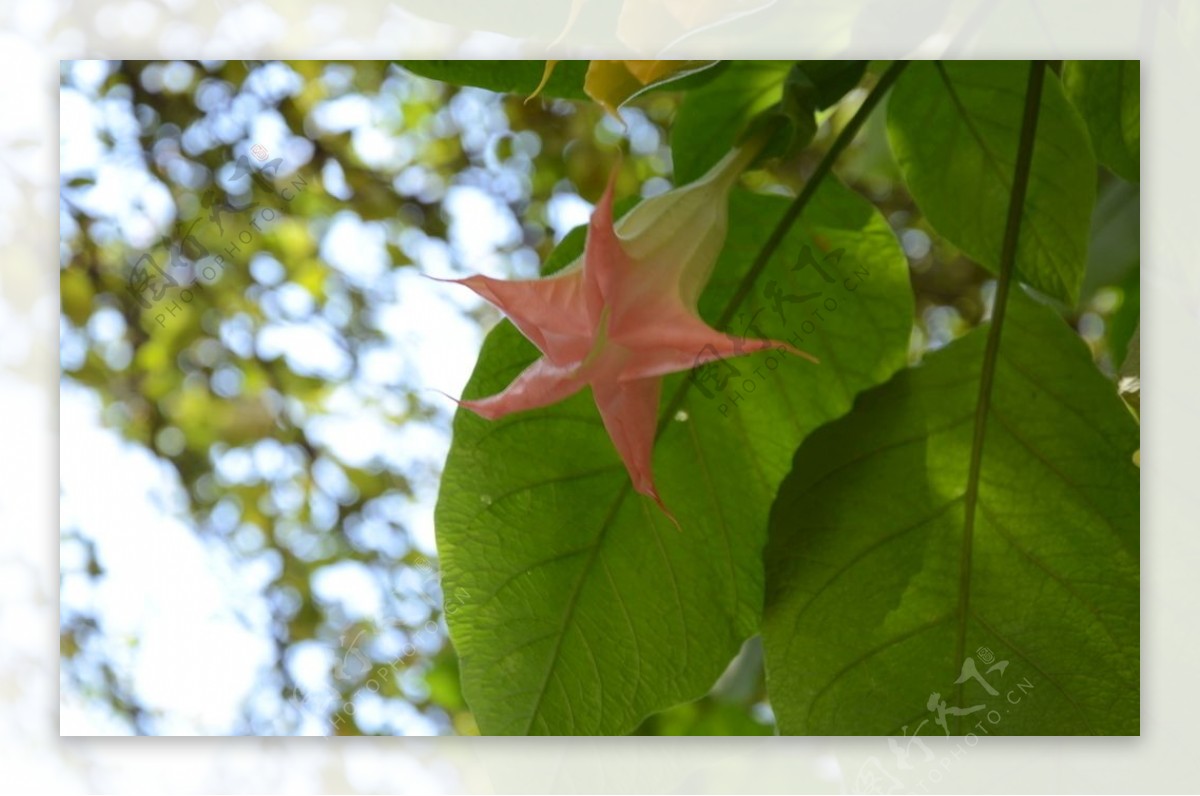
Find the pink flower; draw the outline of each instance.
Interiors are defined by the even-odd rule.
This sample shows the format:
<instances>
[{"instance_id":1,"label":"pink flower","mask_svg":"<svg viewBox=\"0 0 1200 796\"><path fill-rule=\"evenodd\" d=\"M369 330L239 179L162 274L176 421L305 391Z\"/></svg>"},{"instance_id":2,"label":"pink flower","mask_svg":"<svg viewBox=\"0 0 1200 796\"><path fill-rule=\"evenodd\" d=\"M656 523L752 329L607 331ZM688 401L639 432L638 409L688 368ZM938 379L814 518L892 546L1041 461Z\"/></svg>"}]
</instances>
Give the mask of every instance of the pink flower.
<instances>
[{"instance_id":1,"label":"pink flower","mask_svg":"<svg viewBox=\"0 0 1200 796\"><path fill-rule=\"evenodd\" d=\"M815 358L784 342L740 340L711 328L697 315L697 300L710 277L726 236L728 195L740 172L755 156L752 147L734 150L698 181L643 201L614 225L612 204L616 169L591 217L583 256L549 278L508 281L478 276L457 280L500 309L543 354L503 391L487 398L460 401L461 405L490 420L555 403L589 385L605 427L629 473L634 490L651 498L674 521L655 488L651 464L662 377L712 361L774 347L817 362Z\"/></svg>"}]
</instances>

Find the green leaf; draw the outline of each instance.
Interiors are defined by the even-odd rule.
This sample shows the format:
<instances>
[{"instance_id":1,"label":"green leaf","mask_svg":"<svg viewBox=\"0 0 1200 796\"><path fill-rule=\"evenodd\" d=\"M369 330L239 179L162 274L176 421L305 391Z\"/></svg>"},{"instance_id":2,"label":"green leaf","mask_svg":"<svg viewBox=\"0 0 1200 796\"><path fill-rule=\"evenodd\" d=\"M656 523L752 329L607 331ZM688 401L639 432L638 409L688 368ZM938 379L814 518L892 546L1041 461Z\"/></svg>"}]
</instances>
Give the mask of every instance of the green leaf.
<instances>
[{"instance_id":1,"label":"green leaf","mask_svg":"<svg viewBox=\"0 0 1200 796\"><path fill-rule=\"evenodd\" d=\"M797 62L796 68L805 75L814 88L815 107L821 111L835 104L847 93L858 85L866 71L867 61L843 60L811 60Z\"/></svg>"},{"instance_id":2,"label":"green leaf","mask_svg":"<svg viewBox=\"0 0 1200 796\"><path fill-rule=\"evenodd\" d=\"M866 61L802 61L795 64L786 76L781 102L754 118L743 137L751 135L756 131L769 125L776 125L777 129L764 149L760 159L789 157L807 147L815 136L818 128L817 111L826 108L835 103L860 80L865 71Z\"/></svg>"},{"instance_id":3,"label":"green leaf","mask_svg":"<svg viewBox=\"0 0 1200 796\"><path fill-rule=\"evenodd\" d=\"M731 331L741 335L751 323L765 336L787 339L823 359L820 366L768 351L732 361L740 373L721 389L680 373L665 380L664 403L681 388L685 395L657 442L654 461L659 491L684 528L679 533L648 500L633 492L587 391L559 404L492 423L460 410L435 516L445 589L470 596L449 619L450 636L461 657L464 694L484 734L622 734L634 730L647 715L704 695L759 624L763 593L762 552L770 503L798 442L813 429L848 411L856 393L886 380L904 364L913 315L905 259L886 221L863 199L830 179L821 186L744 302ZM735 192L730 207L730 234L699 308L709 323L719 318L763 242L789 204L784 199ZM489 335L465 394L478 397L500 390L534 359L537 351L505 321ZM820 257L831 283L814 266L791 271L805 246L818 254L844 249L839 262ZM782 319L763 289L774 286L782 299L820 291L822 296L800 303L781 302Z\"/></svg>"},{"instance_id":4,"label":"green leaf","mask_svg":"<svg viewBox=\"0 0 1200 796\"><path fill-rule=\"evenodd\" d=\"M1114 363L1120 359L1122 352L1126 351L1140 323L1140 270L1134 269L1127 274L1125 278L1117 287L1121 295L1120 304L1116 311L1108 318L1107 327L1109 350L1112 354Z\"/></svg>"},{"instance_id":5,"label":"green leaf","mask_svg":"<svg viewBox=\"0 0 1200 796\"><path fill-rule=\"evenodd\" d=\"M997 271L1021 122L1027 62L954 62L912 62L898 81L889 99L888 136L904 180L931 225L978 263L993 271ZM1074 307L1078 297L1086 260L1091 212L1095 199L1096 168L1086 130L1053 75L1048 75L1043 89L1037 136L1016 261L1020 277L1036 288Z\"/></svg>"},{"instance_id":6,"label":"green leaf","mask_svg":"<svg viewBox=\"0 0 1200 796\"><path fill-rule=\"evenodd\" d=\"M697 179L714 164L746 133L782 119L787 127L775 135L765 151L767 157L785 156L809 144L817 130L815 112L833 105L858 83L865 72L866 61L734 61L724 71L702 87L690 91L681 105L672 134L672 149L676 181L681 184Z\"/></svg>"},{"instance_id":7,"label":"green leaf","mask_svg":"<svg viewBox=\"0 0 1200 796\"><path fill-rule=\"evenodd\" d=\"M1088 260L1080 295L1083 300L1090 298L1100 287L1121 284L1140 265L1140 191L1137 185L1115 179L1109 181L1101 191L1092 217Z\"/></svg>"},{"instance_id":8,"label":"green leaf","mask_svg":"<svg viewBox=\"0 0 1200 796\"><path fill-rule=\"evenodd\" d=\"M529 60L478 61L464 60L412 60L397 62L405 69L420 76L462 86L473 86L501 93L508 93L524 96L531 95L541 81L545 68L545 61ZM541 94L547 97L587 100L583 85L589 62L584 59L559 61Z\"/></svg>"},{"instance_id":9,"label":"green leaf","mask_svg":"<svg viewBox=\"0 0 1200 796\"><path fill-rule=\"evenodd\" d=\"M778 103L781 99L784 81L793 62L769 61L735 61L705 86L688 91L679 108L671 135L675 183L684 184L699 178L733 147L741 132L756 115Z\"/></svg>"},{"instance_id":10,"label":"green leaf","mask_svg":"<svg viewBox=\"0 0 1200 796\"><path fill-rule=\"evenodd\" d=\"M948 715L946 732L988 734L1137 734L1139 726L1139 480L1131 458L1138 445L1138 429L1108 381L1095 368L1085 345L1052 310L1013 290L995 363L985 362L986 327L976 330L861 398L851 414L811 435L800 448L771 515L764 631L768 685L781 732L792 734L943 734L927 704L933 692L953 708L987 707L965 716ZM994 379L983 428L977 499L972 505L968 488L981 374L994 363ZM968 656L997 693L989 694L975 678L956 687ZM986 672L991 658L1009 661L1005 671Z\"/></svg>"},{"instance_id":11,"label":"green leaf","mask_svg":"<svg viewBox=\"0 0 1200 796\"><path fill-rule=\"evenodd\" d=\"M699 701L679 705L651 718L639 730L638 735L677 736L767 736L774 734L772 726L757 721L750 713L749 709L741 705L725 703L709 698Z\"/></svg>"},{"instance_id":12,"label":"green leaf","mask_svg":"<svg viewBox=\"0 0 1200 796\"><path fill-rule=\"evenodd\" d=\"M1120 177L1133 182L1140 180L1140 61L1066 61L1063 71L1063 84L1067 94L1084 119L1099 161Z\"/></svg>"}]
</instances>

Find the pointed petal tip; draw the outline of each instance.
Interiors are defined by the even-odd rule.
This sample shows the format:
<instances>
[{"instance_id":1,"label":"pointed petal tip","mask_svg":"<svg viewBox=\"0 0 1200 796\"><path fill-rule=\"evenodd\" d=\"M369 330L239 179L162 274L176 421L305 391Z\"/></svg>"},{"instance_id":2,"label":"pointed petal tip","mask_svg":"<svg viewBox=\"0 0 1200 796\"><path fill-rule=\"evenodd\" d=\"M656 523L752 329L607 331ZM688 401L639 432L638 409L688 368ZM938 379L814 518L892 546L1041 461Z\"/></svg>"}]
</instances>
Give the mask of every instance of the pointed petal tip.
<instances>
[{"instance_id":1,"label":"pointed petal tip","mask_svg":"<svg viewBox=\"0 0 1200 796\"><path fill-rule=\"evenodd\" d=\"M663 504L659 503L659 508L665 515L670 522L674 525L677 532L682 533L683 529L680 523L671 511L666 508Z\"/></svg>"},{"instance_id":2,"label":"pointed petal tip","mask_svg":"<svg viewBox=\"0 0 1200 796\"><path fill-rule=\"evenodd\" d=\"M439 389L430 387L425 387L420 390L423 391L428 391L436 393L444 397L449 399L457 404L461 405L461 400Z\"/></svg>"},{"instance_id":3,"label":"pointed petal tip","mask_svg":"<svg viewBox=\"0 0 1200 796\"><path fill-rule=\"evenodd\" d=\"M473 274L463 277L439 277L424 273L420 275L429 280L445 284L450 284L461 285L478 292L482 289L485 289L489 282L500 281L503 280L495 280L482 274Z\"/></svg>"},{"instance_id":4,"label":"pointed petal tip","mask_svg":"<svg viewBox=\"0 0 1200 796\"><path fill-rule=\"evenodd\" d=\"M464 408L488 420L494 420L504 416L505 412L498 409L490 399L463 399L457 398L437 388L427 387L422 390L436 392L452 401L460 408Z\"/></svg>"},{"instance_id":5,"label":"pointed petal tip","mask_svg":"<svg viewBox=\"0 0 1200 796\"><path fill-rule=\"evenodd\" d=\"M457 398L439 389L433 388L425 388L443 396L454 402L458 408L466 408L482 416L485 416L472 405L477 402Z\"/></svg>"},{"instance_id":6,"label":"pointed petal tip","mask_svg":"<svg viewBox=\"0 0 1200 796\"><path fill-rule=\"evenodd\" d=\"M478 400L461 400L457 401L460 407L466 408L482 418L489 420L496 420L510 413L498 406L496 402L489 399L480 399Z\"/></svg>"},{"instance_id":7,"label":"pointed petal tip","mask_svg":"<svg viewBox=\"0 0 1200 796\"><path fill-rule=\"evenodd\" d=\"M763 341L769 346L778 348L790 354L807 360L815 364L820 364L819 358L788 343L780 341Z\"/></svg>"},{"instance_id":8,"label":"pointed petal tip","mask_svg":"<svg viewBox=\"0 0 1200 796\"><path fill-rule=\"evenodd\" d=\"M423 274L428 279L441 283L458 285L466 287L491 304L499 306L499 300L491 286L492 282L501 281L479 274L459 278L439 277Z\"/></svg>"},{"instance_id":9,"label":"pointed petal tip","mask_svg":"<svg viewBox=\"0 0 1200 796\"><path fill-rule=\"evenodd\" d=\"M597 209L603 208L611 217L612 211L612 206L615 200L615 195L616 183L619 176L623 160L623 154L618 150L613 164L610 169L605 189L600 199L597 203Z\"/></svg>"},{"instance_id":10,"label":"pointed petal tip","mask_svg":"<svg viewBox=\"0 0 1200 796\"><path fill-rule=\"evenodd\" d=\"M682 533L683 529L677 518L675 516L666 506L664 502L655 495L655 501L658 507L666 517L675 527L676 531Z\"/></svg>"},{"instance_id":11,"label":"pointed petal tip","mask_svg":"<svg viewBox=\"0 0 1200 796\"><path fill-rule=\"evenodd\" d=\"M428 280L440 283L457 284L464 284L467 278L438 277L422 272L418 275Z\"/></svg>"},{"instance_id":12,"label":"pointed petal tip","mask_svg":"<svg viewBox=\"0 0 1200 796\"><path fill-rule=\"evenodd\" d=\"M531 100L540 95L543 90L548 83L556 67L558 60L551 60L547 59L545 63L543 74L539 83L530 95L527 96L523 103L527 105Z\"/></svg>"},{"instance_id":13,"label":"pointed petal tip","mask_svg":"<svg viewBox=\"0 0 1200 796\"><path fill-rule=\"evenodd\" d=\"M668 509L652 482L650 483L634 484L635 490L641 494L652 499L658 508L675 527L677 531L682 532L682 527L677 519L672 512Z\"/></svg>"}]
</instances>

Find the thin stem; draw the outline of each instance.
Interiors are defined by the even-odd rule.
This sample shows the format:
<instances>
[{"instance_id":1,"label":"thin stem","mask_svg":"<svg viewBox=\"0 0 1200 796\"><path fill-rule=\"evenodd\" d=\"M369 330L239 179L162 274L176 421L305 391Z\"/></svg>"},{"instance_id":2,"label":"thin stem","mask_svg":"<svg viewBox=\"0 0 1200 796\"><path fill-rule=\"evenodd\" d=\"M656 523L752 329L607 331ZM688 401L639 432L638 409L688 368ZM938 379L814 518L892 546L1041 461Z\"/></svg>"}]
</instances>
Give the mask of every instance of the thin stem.
<instances>
[{"instance_id":1,"label":"thin stem","mask_svg":"<svg viewBox=\"0 0 1200 796\"><path fill-rule=\"evenodd\" d=\"M885 71L854 115L841 131L804 186L785 212L760 250L718 319L716 328L725 328L733 317L779 246L816 192L823 180L831 173L834 163L853 140L871 113L907 65L906 61L896 61ZM675 391L659 421L656 436L660 436L681 405L690 383L685 380Z\"/></svg>"},{"instance_id":2,"label":"thin stem","mask_svg":"<svg viewBox=\"0 0 1200 796\"><path fill-rule=\"evenodd\" d=\"M907 65L906 61L896 61L888 68L851 119L841 131L830 148L821 160L810 178L785 212L758 254L719 318L716 326L723 329L732 318L790 229L808 204L825 178L831 173L834 163L853 140L871 113Z\"/></svg>"},{"instance_id":3,"label":"thin stem","mask_svg":"<svg viewBox=\"0 0 1200 796\"><path fill-rule=\"evenodd\" d=\"M1006 309L1012 278L1034 147L1046 65L1045 61L1033 61L1030 67L1023 119L1001 253L1000 266L992 314L981 371L965 500L964 534L960 562L959 604L958 609L959 623L955 661L965 661L967 628L969 619L973 536L978 500L983 453L993 385ZM963 684L959 684L957 696L961 705ZM960 716L958 722L960 731L962 720Z\"/></svg>"}]
</instances>

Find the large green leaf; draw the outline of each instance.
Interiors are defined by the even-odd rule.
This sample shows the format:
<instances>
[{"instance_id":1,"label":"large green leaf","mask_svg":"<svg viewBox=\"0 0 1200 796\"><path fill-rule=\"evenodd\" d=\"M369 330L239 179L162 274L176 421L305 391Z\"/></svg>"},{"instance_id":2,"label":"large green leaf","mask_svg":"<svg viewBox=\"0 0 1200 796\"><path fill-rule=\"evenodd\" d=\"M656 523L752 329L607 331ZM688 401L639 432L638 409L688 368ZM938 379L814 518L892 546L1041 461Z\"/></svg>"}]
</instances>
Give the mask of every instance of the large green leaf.
<instances>
[{"instance_id":1,"label":"large green leaf","mask_svg":"<svg viewBox=\"0 0 1200 796\"><path fill-rule=\"evenodd\" d=\"M1138 447L1138 428L1080 339L1055 313L1016 290L1011 295L995 366L990 406L983 414L976 499L969 490L980 377L985 368L986 327L973 332L861 398L851 414L811 435L799 449L772 513L764 635L769 689L781 732L824 734L1093 734L1137 734L1139 725L1139 480L1131 457ZM963 716L948 715L944 730L926 703L936 691L948 707L987 707ZM968 657L996 693L992 695L974 678L956 686ZM1003 659L1007 669L988 672Z\"/></svg>"},{"instance_id":2,"label":"large green leaf","mask_svg":"<svg viewBox=\"0 0 1200 796\"><path fill-rule=\"evenodd\" d=\"M654 462L659 491L684 528L679 533L648 500L634 492L586 391L560 404L492 423L459 411L435 517L446 593L470 595L449 620L451 638L461 656L464 694L485 734L615 734L631 732L646 715L706 694L745 640L758 630L763 596L762 553L769 507L797 444L813 429L848 411L857 392L883 382L905 364L912 312L905 260L886 221L862 198L829 179L816 193L732 321L732 331L741 335L751 323L767 336L789 339L823 359L821 366L767 352L735 360L740 373L720 390L708 380L695 385L684 373L666 379L664 397L686 390L656 446ZM719 319L763 241L788 205L782 198L735 193L730 208L730 234L699 309L710 323ZM465 394L477 397L500 390L535 358L535 350L505 321L489 335ZM801 303L781 302L782 320L763 290L772 286L789 298L820 291L822 295ZM806 245L832 281L827 283L815 266L792 271Z\"/></svg>"},{"instance_id":3,"label":"large green leaf","mask_svg":"<svg viewBox=\"0 0 1200 796\"><path fill-rule=\"evenodd\" d=\"M888 130L890 143L905 180L926 218L938 231L981 265L997 271L1022 115L1027 62L914 62L900 77L889 99ZM1086 129L1053 75L1048 75L1043 89L1036 145L1022 222L1017 262L1020 277L1035 287L1073 306L1078 296L1085 265L1091 213L1095 199L1096 167Z\"/></svg>"},{"instance_id":4,"label":"large green leaf","mask_svg":"<svg viewBox=\"0 0 1200 796\"><path fill-rule=\"evenodd\" d=\"M1134 182L1140 180L1140 61L1067 61L1063 70L1063 83L1068 96L1082 115L1091 136L1097 159L1119 176Z\"/></svg>"}]
</instances>

